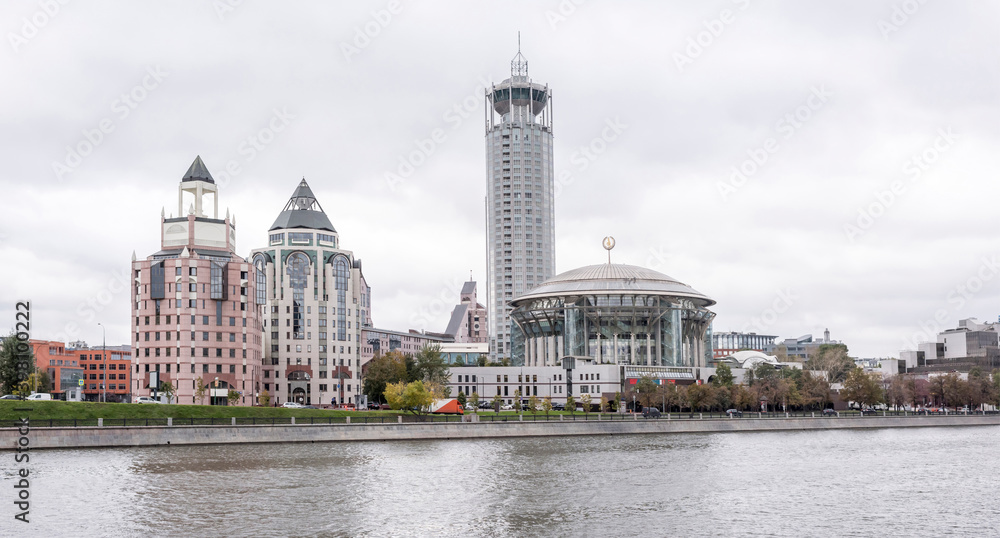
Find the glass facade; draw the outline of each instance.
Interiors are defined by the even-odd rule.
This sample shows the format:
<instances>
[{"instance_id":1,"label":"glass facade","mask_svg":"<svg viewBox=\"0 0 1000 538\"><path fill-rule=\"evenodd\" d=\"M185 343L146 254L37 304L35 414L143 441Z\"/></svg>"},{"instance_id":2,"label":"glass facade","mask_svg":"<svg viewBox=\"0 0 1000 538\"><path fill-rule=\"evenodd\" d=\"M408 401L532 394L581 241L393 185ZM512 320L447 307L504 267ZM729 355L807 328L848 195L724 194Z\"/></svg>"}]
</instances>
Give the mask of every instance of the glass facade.
<instances>
[{"instance_id":1,"label":"glass facade","mask_svg":"<svg viewBox=\"0 0 1000 538\"><path fill-rule=\"evenodd\" d=\"M289 278L289 284L292 289L293 295L292 314L291 325L293 338L297 339L301 339L305 338L304 315L304 291L308 281L309 269L309 261L305 254L300 252L296 252L288 256L286 263L287 271Z\"/></svg>"},{"instance_id":2,"label":"glass facade","mask_svg":"<svg viewBox=\"0 0 1000 538\"><path fill-rule=\"evenodd\" d=\"M521 334L514 340L523 341L523 351L513 356L513 364L534 366L553 365L565 356L588 357L598 364L691 367L704 363L711 353L711 336L709 330L714 313L684 298L642 294L588 294L574 296L537 298L518 303L512 311L511 316Z\"/></svg>"},{"instance_id":3,"label":"glass facade","mask_svg":"<svg viewBox=\"0 0 1000 538\"><path fill-rule=\"evenodd\" d=\"M347 259L342 256L337 256L334 261L335 287L337 294L337 339L344 342L347 338L346 331L347 314L346 311L346 298L350 276L349 268Z\"/></svg>"}]
</instances>

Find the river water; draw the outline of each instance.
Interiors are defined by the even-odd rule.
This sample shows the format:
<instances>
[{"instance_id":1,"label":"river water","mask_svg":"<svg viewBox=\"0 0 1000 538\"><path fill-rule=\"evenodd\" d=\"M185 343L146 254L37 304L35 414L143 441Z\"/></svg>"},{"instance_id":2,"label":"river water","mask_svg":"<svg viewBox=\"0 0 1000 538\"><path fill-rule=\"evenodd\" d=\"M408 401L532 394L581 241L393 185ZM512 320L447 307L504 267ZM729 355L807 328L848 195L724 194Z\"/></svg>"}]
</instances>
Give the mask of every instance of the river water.
<instances>
[{"instance_id":1,"label":"river water","mask_svg":"<svg viewBox=\"0 0 1000 538\"><path fill-rule=\"evenodd\" d=\"M31 453L31 523L12 522L12 453L2 453L4 518L0 534L20 536L64 535L169 536L1000 536L1000 426L872 430L650 435L481 440L205 446L43 451Z\"/></svg>"}]
</instances>

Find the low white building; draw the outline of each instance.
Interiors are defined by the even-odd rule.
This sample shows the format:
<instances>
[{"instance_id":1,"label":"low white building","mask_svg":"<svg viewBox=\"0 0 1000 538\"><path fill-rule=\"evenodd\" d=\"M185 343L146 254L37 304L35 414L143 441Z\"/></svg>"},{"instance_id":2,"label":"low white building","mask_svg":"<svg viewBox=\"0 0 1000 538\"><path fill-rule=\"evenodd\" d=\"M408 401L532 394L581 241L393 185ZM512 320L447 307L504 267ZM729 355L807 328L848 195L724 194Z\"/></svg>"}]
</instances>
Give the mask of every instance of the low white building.
<instances>
[{"instance_id":1,"label":"low white building","mask_svg":"<svg viewBox=\"0 0 1000 538\"><path fill-rule=\"evenodd\" d=\"M498 394L505 403L515 403L515 394L519 389L524 400L534 395L540 399L551 396L553 402L565 403L567 396L571 394L578 401L582 395L589 394L594 404L598 403L602 396L613 399L616 393L622 391L622 367L612 364L590 364L578 363L576 368L568 372L559 366L486 366L452 367L450 371L452 396L457 396L460 392L470 396L476 392L481 400L491 400Z\"/></svg>"}]
</instances>

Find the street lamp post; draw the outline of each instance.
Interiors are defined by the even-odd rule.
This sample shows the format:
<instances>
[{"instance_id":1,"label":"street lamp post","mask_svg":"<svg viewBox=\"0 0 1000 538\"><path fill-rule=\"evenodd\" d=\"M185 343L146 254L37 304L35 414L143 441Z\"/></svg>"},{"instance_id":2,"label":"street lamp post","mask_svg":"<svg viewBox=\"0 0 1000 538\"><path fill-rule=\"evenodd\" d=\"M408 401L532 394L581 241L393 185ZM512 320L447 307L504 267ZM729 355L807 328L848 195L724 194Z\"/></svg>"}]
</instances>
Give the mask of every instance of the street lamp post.
<instances>
[{"instance_id":1,"label":"street lamp post","mask_svg":"<svg viewBox=\"0 0 1000 538\"><path fill-rule=\"evenodd\" d=\"M102 327L102 355L104 370L103 375L104 379L104 383L102 385L103 391L103 395L102 400L106 403L107 382L108 378L107 360L106 347L106 329L100 321L98 325Z\"/></svg>"},{"instance_id":2,"label":"street lamp post","mask_svg":"<svg viewBox=\"0 0 1000 538\"><path fill-rule=\"evenodd\" d=\"M216 396L215 395L215 391L217 390L219 382L219 378L216 376L214 379L212 393L210 400L210 402L213 402ZM214 405L216 404L212 403L210 404Z\"/></svg>"}]
</instances>

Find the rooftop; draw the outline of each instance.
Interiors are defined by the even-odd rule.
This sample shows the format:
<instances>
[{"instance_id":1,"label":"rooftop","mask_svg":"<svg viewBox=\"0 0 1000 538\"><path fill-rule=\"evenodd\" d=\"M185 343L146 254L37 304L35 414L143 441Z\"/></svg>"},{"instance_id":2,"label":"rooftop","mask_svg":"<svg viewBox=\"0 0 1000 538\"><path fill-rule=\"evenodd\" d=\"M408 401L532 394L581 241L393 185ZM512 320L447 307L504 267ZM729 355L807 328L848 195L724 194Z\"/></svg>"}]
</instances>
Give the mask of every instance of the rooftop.
<instances>
[{"instance_id":1,"label":"rooftop","mask_svg":"<svg viewBox=\"0 0 1000 538\"><path fill-rule=\"evenodd\" d=\"M712 306L715 301L685 284L669 276L650 269L637 266L621 264L599 264L574 269L560 274L540 284L522 295L515 298L513 302L543 297L589 294L638 294L667 295L688 298L700 302L702 306Z\"/></svg>"}]
</instances>

